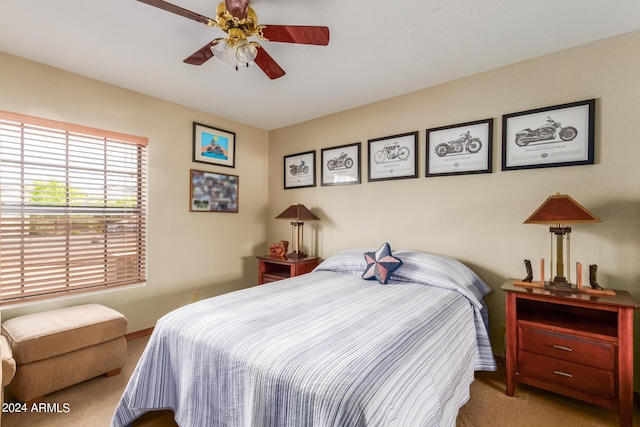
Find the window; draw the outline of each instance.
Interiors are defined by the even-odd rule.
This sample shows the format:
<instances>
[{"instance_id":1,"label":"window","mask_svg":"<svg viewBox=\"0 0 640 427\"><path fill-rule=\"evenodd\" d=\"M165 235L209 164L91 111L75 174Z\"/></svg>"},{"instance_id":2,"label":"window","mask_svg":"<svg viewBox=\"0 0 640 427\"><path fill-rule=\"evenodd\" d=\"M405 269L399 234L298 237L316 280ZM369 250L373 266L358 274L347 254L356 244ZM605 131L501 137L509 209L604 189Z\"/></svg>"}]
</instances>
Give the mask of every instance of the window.
<instances>
[{"instance_id":1,"label":"window","mask_svg":"<svg viewBox=\"0 0 640 427\"><path fill-rule=\"evenodd\" d=\"M146 162L147 139L143 138L0 111L0 305L142 283L146 278Z\"/></svg>"}]
</instances>

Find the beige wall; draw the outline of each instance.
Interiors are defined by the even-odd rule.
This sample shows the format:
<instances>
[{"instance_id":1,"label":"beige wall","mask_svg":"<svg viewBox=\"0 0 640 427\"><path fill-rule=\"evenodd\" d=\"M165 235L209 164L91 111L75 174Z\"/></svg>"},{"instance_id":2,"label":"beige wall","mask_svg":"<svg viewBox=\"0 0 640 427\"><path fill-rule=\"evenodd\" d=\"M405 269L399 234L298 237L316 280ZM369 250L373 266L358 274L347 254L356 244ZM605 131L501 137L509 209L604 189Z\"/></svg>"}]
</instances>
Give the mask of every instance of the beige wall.
<instances>
[{"instance_id":1,"label":"beige wall","mask_svg":"<svg viewBox=\"0 0 640 427\"><path fill-rule=\"evenodd\" d=\"M121 311L130 319L129 331L140 330L154 325L157 319L169 311L192 301L192 292L197 291L201 298L219 294L257 283L257 269L255 256L266 251L266 226L267 198L265 184L268 168L268 135L266 131L183 107L9 55L0 52L0 109L25 114L146 137L149 141L148 192L148 286L39 303L1 310L3 320L25 313L85 302L99 302ZM189 199L189 172L190 168L239 175L239 213L190 213L188 209ZM192 125L194 121L237 132L236 168L219 167L192 162Z\"/></svg>"},{"instance_id":2,"label":"beige wall","mask_svg":"<svg viewBox=\"0 0 640 427\"><path fill-rule=\"evenodd\" d=\"M305 243L310 252L323 257L346 248L377 247L386 240L396 249L414 249L449 255L459 259L476 271L494 290L487 298L491 312L491 333L495 353L501 354L500 324L504 322L504 294L499 289L505 278L526 276L522 260L529 257L536 264L540 258L549 258L549 235L547 226L523 225L523 221L549 196L558 192L567 193L603 220L602 224L574 224L571 240L572 262L599 264L599 283L606 287L629 290L640 302L640 93L640 32L635 32L472 76L391 99L270 132L269 214L272 219L290 203L301 202L318 214L322 221L305 223ZM595 165L501 172L501 116L505 114L596 97L596 118ZM494 117L493 170L491 174L425 178L425 129ZM283 156L315 149L320 159L320 149L355 142L363 143L362 185L321 187L319 168L317 188L283 190ZM381 182L367 182L367 139L419 130L419 178ZM271 219L269 224L268 242L289 239L289 222Z\"/></svg>"}]
</instances>

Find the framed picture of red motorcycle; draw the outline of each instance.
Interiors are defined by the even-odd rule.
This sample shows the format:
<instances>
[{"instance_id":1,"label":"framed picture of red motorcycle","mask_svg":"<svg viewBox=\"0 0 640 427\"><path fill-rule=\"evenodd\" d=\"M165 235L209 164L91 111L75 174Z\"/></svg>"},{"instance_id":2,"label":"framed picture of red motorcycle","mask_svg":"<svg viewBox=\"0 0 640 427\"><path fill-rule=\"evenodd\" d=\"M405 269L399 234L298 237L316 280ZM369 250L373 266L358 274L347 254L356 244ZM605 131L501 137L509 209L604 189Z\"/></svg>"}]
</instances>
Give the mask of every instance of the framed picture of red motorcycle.
<instances>
[{"instance_id":1,"label":"framed picture of red motorcycle","mask_svg":"<svg viewBox=\"0 0 640 427\"><path fill-rule=\"evenodd\" d=\"M417 155L418 143L418 131L406 133L374 139L368 141L368 181L375 181L397 179L414 178L418 178L418 159Z\"/></svg>"},{"instance_id":2,"label":"framed picture of red motorcycle","mask_svg":"<svg viewBox=\"0 0 640 427\"><path fill-rule=\"evenodd\" d=\"M196 162L235 168L235 155L236 133L193 122L193 161Z\"/></svg>"},{"instance_id":3,"label":"framed picture of red motorcycle","mask_svg":"<svg viewBox=\"0 0 640 427\"><path fill-rule=\"evenodd\" d=\"M502 123L502 170L524 169L567 166L594 164L594 141L595 99L569 103L504 115Z\"/></svg>"},{"instance_id":4,"label":"framed picture of red motorcycle","mask_svg":"<svg viewBox=\"0 0 640 427\"><path fill-rule=\"evenodd\" d=\"M361 143L357 143L321 149L321 185L325 186L361 184L360 159L360 151Z\"/></svg>"},{"instance_id":5,"label":"framed picture of red motorcycle","mask_svg":"<svg viewBox=\"0 0 640 427\"><path fill-rule=\"evenodd\" d=\"M284 189L288 189L310 187L316 187L316 173L315 169L316 157L316 150L284 156Z\"/></svg>"},{"instance_id":6,"label":"framed picture of red motorcycle","mask_svg":"<svg viewBox=\"0 0 640 427\"><path fill-rule=\"evenodd\" d=\"M426 177L487 173L492 173L493 120L493 119L482 120L434 128L426 130Z\"/></svg>"}]
</instances>

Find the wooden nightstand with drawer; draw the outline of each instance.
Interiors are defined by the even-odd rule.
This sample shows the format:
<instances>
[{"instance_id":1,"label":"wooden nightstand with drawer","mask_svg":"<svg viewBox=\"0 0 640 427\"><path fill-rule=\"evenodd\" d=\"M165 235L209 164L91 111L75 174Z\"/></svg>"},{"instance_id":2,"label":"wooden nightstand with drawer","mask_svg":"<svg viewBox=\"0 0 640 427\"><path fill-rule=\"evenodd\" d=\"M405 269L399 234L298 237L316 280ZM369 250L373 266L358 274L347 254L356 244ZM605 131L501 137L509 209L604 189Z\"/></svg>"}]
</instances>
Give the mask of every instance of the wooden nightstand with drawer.
<instances>
[{"instance_id":1,"label":"wooden nightstand with drawer","mask_svg":"<svg viewBox=\"0 0 640 427\"><path fill-rule=\"evenodd\" d=\"M258 279L260 284L281 280L286 278L293 277L311 272L319 263L319 257L291 258L279 258L266 255L257 257L259 262L258 271L259 275Z\"/></svg>"},{"instance_id":2,"label":"wooden nightstand with drawer","mask_svg":"<svg viewBox=\"0 0 640 427\"><path fill-rule=\"evenodd\" d=\"M501 288L506 292L506 343L507 395L514 396L516 383L523 383L618 411L621 426L631 426L633 406L633 314L640 306L627 291L616 291L616 296L597 296L572 290L562 291L514 286L513 280L507 280Z\"/></svg>"}]
</instances>

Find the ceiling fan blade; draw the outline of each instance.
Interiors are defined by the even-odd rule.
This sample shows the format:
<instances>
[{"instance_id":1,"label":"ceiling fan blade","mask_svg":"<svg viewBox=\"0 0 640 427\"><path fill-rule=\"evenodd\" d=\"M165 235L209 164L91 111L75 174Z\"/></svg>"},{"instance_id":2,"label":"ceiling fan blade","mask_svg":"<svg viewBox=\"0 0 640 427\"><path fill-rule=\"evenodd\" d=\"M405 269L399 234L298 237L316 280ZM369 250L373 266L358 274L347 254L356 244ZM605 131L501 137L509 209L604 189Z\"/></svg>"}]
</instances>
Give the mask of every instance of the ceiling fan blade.
<instances>
[{"instance_id":1,"label":"ceiling fan blade","mask_svg":"<svg viewBox=\"0 0 640 427\"><path fill-rule=\"evenodd\" d=\"M276 79L281 77L285 75L285 72L276 62L264 49L265 48L259 47L257 55L254 61L263 71L271 80Z\"/></svg>"},{"instance_id":2,"label":"ceiling fan blade","mask_svg":"<svg viewBox=\"0 0 640 427\"><path fill-rule=\"evenodd\" d=\"M206 25L213 26L217 24L215 20L172 4L162 0L138 0L138 1L161 9L202 23Z\"/></svg>"},{"instance_id":3,"label":"ceiling fan blade","mask_svg":"<svg viewBox=\"0 0 640 427\"><path fill-rule=\"evenodd\" d=\"M211 49L214 46L223 39L219 38L207 44L187 58L182 61L192 65L201 65L208 60L214 56L214 55Z\"/></svg>"},{"instance_id":4,"label":"ceiling fan blade","mask_svg":"<svg viewBox=\"0 0 640 427\"><path fill-rule=\"evenodd\" d=\"M329 42L329 29L325 26L302 26L280 25L266 25L262 30L262 34L268 41L305 44L326 46Z\"/></svg>"},{"instance_id":5,"label":"ceiling fan blade","mask_svg":"<svg viewBox=\"0 0 640 427\"><path fill-rule=\"evenodd\" d=\"M228 12L233 16L239 19L246 19L247 17L249 0L225 0L225 6Z\"/></svg>"}]
</instances>

